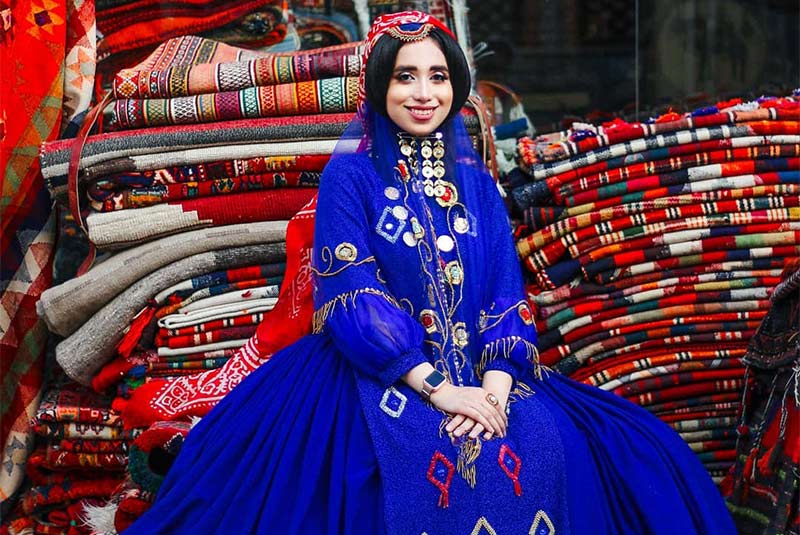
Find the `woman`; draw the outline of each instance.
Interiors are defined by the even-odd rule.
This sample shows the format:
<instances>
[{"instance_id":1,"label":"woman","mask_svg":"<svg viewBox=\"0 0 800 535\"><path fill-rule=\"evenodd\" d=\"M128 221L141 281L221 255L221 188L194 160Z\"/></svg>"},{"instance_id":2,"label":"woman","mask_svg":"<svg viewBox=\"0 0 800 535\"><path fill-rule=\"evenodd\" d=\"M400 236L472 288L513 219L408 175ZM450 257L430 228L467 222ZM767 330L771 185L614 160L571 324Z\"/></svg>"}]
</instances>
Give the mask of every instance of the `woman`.
<instances>
[{"instance_id":1,"label":"woman","mask_svg":"<svg viewBox=\"0 0 800 535\"><path fill-rule=\"evenodd\" d=\"M535 332L501 198L471 146L458 113L469 92L469 68L449 29L425 13L407 12L378 18L369 33L361 82L362 96L358 117L322 176L314 241L314 332L278 353L235 388L193 429L150 511L124 533L476 534L735 533L717 490L692 452L673 431L643 410L613 396L541 369L536 359ZM354 154L344 154L350 138L361 142Z\"/></svg>"}]
</instances>

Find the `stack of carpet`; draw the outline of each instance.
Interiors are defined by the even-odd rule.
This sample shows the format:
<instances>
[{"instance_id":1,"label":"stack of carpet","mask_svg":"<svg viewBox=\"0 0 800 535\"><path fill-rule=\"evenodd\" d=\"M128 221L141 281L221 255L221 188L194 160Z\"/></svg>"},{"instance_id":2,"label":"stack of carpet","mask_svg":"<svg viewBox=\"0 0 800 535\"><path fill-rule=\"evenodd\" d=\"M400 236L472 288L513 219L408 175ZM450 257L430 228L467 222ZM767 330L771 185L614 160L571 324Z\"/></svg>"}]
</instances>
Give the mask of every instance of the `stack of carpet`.
<instances>
[{"instance_id":1,"label":"stack of carpet","mask_svg":"<svg viewBox=\"0 0 800 535\"><path fill-rule=\"evenodd\" d=\"M250 0L234 3L212 0L165 4L155 0L98 0L95 7L98 37L97 42L97 71L98 87L107 88L119 70L137 64L165 40L186 35L196 35L238 46L265 51L286 51L300 49L299 41L290 21L290 15L283 0Z\"/></svg>"},{"instance_id":2,"label":"stack of carpet","mask_svg":"<svg viewBox=\"0 0 800 535\"><path fill-rule=\"evenodd\" d=\"M745 103L734 100L684 114L671 113L646 123L628 123L618 120L599 127L576 124L570 131L519 140L518 151L520 167L529 179L511 190L515 213L522 220L517 247L530 276L529 298L535 307L542 362L574 378L615 393L649 409L682 435L715 478L720 478L734 461L736 413L745 379L741 360L750 338L768 308L770 291L777 285L784 263L800 255L800 100L797 96Z\"/></svg>"},{"instance_id":3,"label":"stack of carpet","mask_svg":"<svg viewBox=\"0 0 800 535\"><path fill-rule=\"evenodd\" d=\"M83 223L90 241L102 253L91 268L43 293L36 307L52 332L63 338L55 348L55 359L72 380L109 395L108 405L121 410L132 389L149 380L195 374L222 367L252 335L263 314L274 306L285 268L286 222L315 195L322 170L337 141L354 114L359 65L358 44L280 56L253 53L193 36L168 40L139 66L118 73L103 125L106 132L85 137L70 176L73 140L56 141L43 145L39 159L52 197L70 206L76 221ZM95 486L100 467L74 473L69 480L70 488L93 488L91 497L107 501L124 477L126 454L121 452L113 486ZM131 509L131 515L145 506L149 496L126 486L127 499L144 501ZM31 471L42 464L51 470L52 459L40 451L31 458ZM32 513L31 498L24 507L29 519ZM62 462L70 462L75 455L61 455Z\"/></svg>"},{"instance_id":4,"label":"stack of carpet","mask_svg":"<svg viewBox=\"0 0 800 535\"><path fill-rule=\"evenodd\" d=\"M99 505L115 492L125 479L130 443L138 432L123 430L120 414L110 408L110 398L71 383L52 388L45 393L33 423L34 430L38 438L36 447L29 458L26 469L31 485L20 497L19 506L23 514L14 523L15 532L22 532L26 527L37 533L78 535L92 533L84 522L84 505Z\"/></svg>"},{"instance_id":5,"label":"stack of carpet","mask_svg":"<svg viewBox=\"0 0 800 535\"><path fill-rule=\"evenodd\" d=\"M81 153L79 177L72 187L73 212L88 212L85 218L89 239L100 249L120 249L168 234L199 227L271 219L287 219L313 196L322 170L336 142L350 120L355 107L359 61L356 44L282 56L270 55L244 60L253 53L200 38L184 37L167 41L137 68L123 70L115 77L113 99L106 107L105 127L113 132L88 137ZM46 181L53 197L66 199L69 187L68 172L72 143L68 140L46 144L40 156Z\"/></svg>"}]
</instances>

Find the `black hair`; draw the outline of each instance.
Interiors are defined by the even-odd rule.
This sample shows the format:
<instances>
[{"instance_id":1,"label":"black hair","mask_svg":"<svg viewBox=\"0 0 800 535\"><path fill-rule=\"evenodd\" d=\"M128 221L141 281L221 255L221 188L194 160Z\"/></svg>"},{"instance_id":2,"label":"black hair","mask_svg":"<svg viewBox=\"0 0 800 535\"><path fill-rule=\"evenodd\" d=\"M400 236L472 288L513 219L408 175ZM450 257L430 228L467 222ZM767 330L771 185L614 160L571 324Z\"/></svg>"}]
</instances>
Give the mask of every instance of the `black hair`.
<instances>
[{"instance_id":1,"label":"black hair","mask_svg":"<svg viewBox=\"0 0 800 535\"><path fill-rule=\"evenodd\" d=\"M397 55L400 49L406 42L394 38L386 34L378 40L370 54L365 69L367 99L374 109L383 115L387 116L386 103L386 96L390 82L392 78ZM434 27L428 34L438 45L442 51L446 61L453 92L452 106L446 120L450 119L460 111L469 96L471 85L469 67L463 52L457 42L441 29Z\"/></svg>"}]
</instances>

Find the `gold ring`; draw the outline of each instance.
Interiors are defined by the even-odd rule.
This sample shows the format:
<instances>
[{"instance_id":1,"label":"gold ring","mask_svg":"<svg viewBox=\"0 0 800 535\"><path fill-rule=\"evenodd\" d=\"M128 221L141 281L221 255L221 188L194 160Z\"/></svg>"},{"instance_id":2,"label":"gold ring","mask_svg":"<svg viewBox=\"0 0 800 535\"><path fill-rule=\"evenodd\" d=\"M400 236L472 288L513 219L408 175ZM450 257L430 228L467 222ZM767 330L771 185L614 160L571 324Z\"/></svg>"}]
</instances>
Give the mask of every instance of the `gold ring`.
<instances>
[{"instance_id":1,"label":"gold ring","mask_svg":"<svg viewBox=\"0 0 800 535\"><path fill-rule=\"evenodd\" d=\"M497 397L492 393L490 392L491 393L487 393L486 398L485 398L488 403L495 407L499 405L499 401Z\"/></svg>"}]
</instances>

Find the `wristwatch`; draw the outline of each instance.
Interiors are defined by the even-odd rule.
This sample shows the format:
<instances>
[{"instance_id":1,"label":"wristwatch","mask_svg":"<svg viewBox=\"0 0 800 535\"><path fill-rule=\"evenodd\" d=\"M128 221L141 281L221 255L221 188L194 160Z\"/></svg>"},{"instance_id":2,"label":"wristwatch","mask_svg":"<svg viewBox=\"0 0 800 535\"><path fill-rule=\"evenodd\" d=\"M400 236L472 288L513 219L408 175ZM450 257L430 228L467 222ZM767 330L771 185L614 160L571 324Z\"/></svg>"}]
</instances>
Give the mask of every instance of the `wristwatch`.
<instances>
[{"instance_id":1,"label":"wristwatch","mask_svg":"<svg viewBox=\"0 0 800 535\"><path fill-rule=\"evenodd\" d=\"M429 402L431 395L442 387L446 380L445 376L437 370L434 370L423 380L421 394L422 398Z\"/></svg>"}]
</instances>

